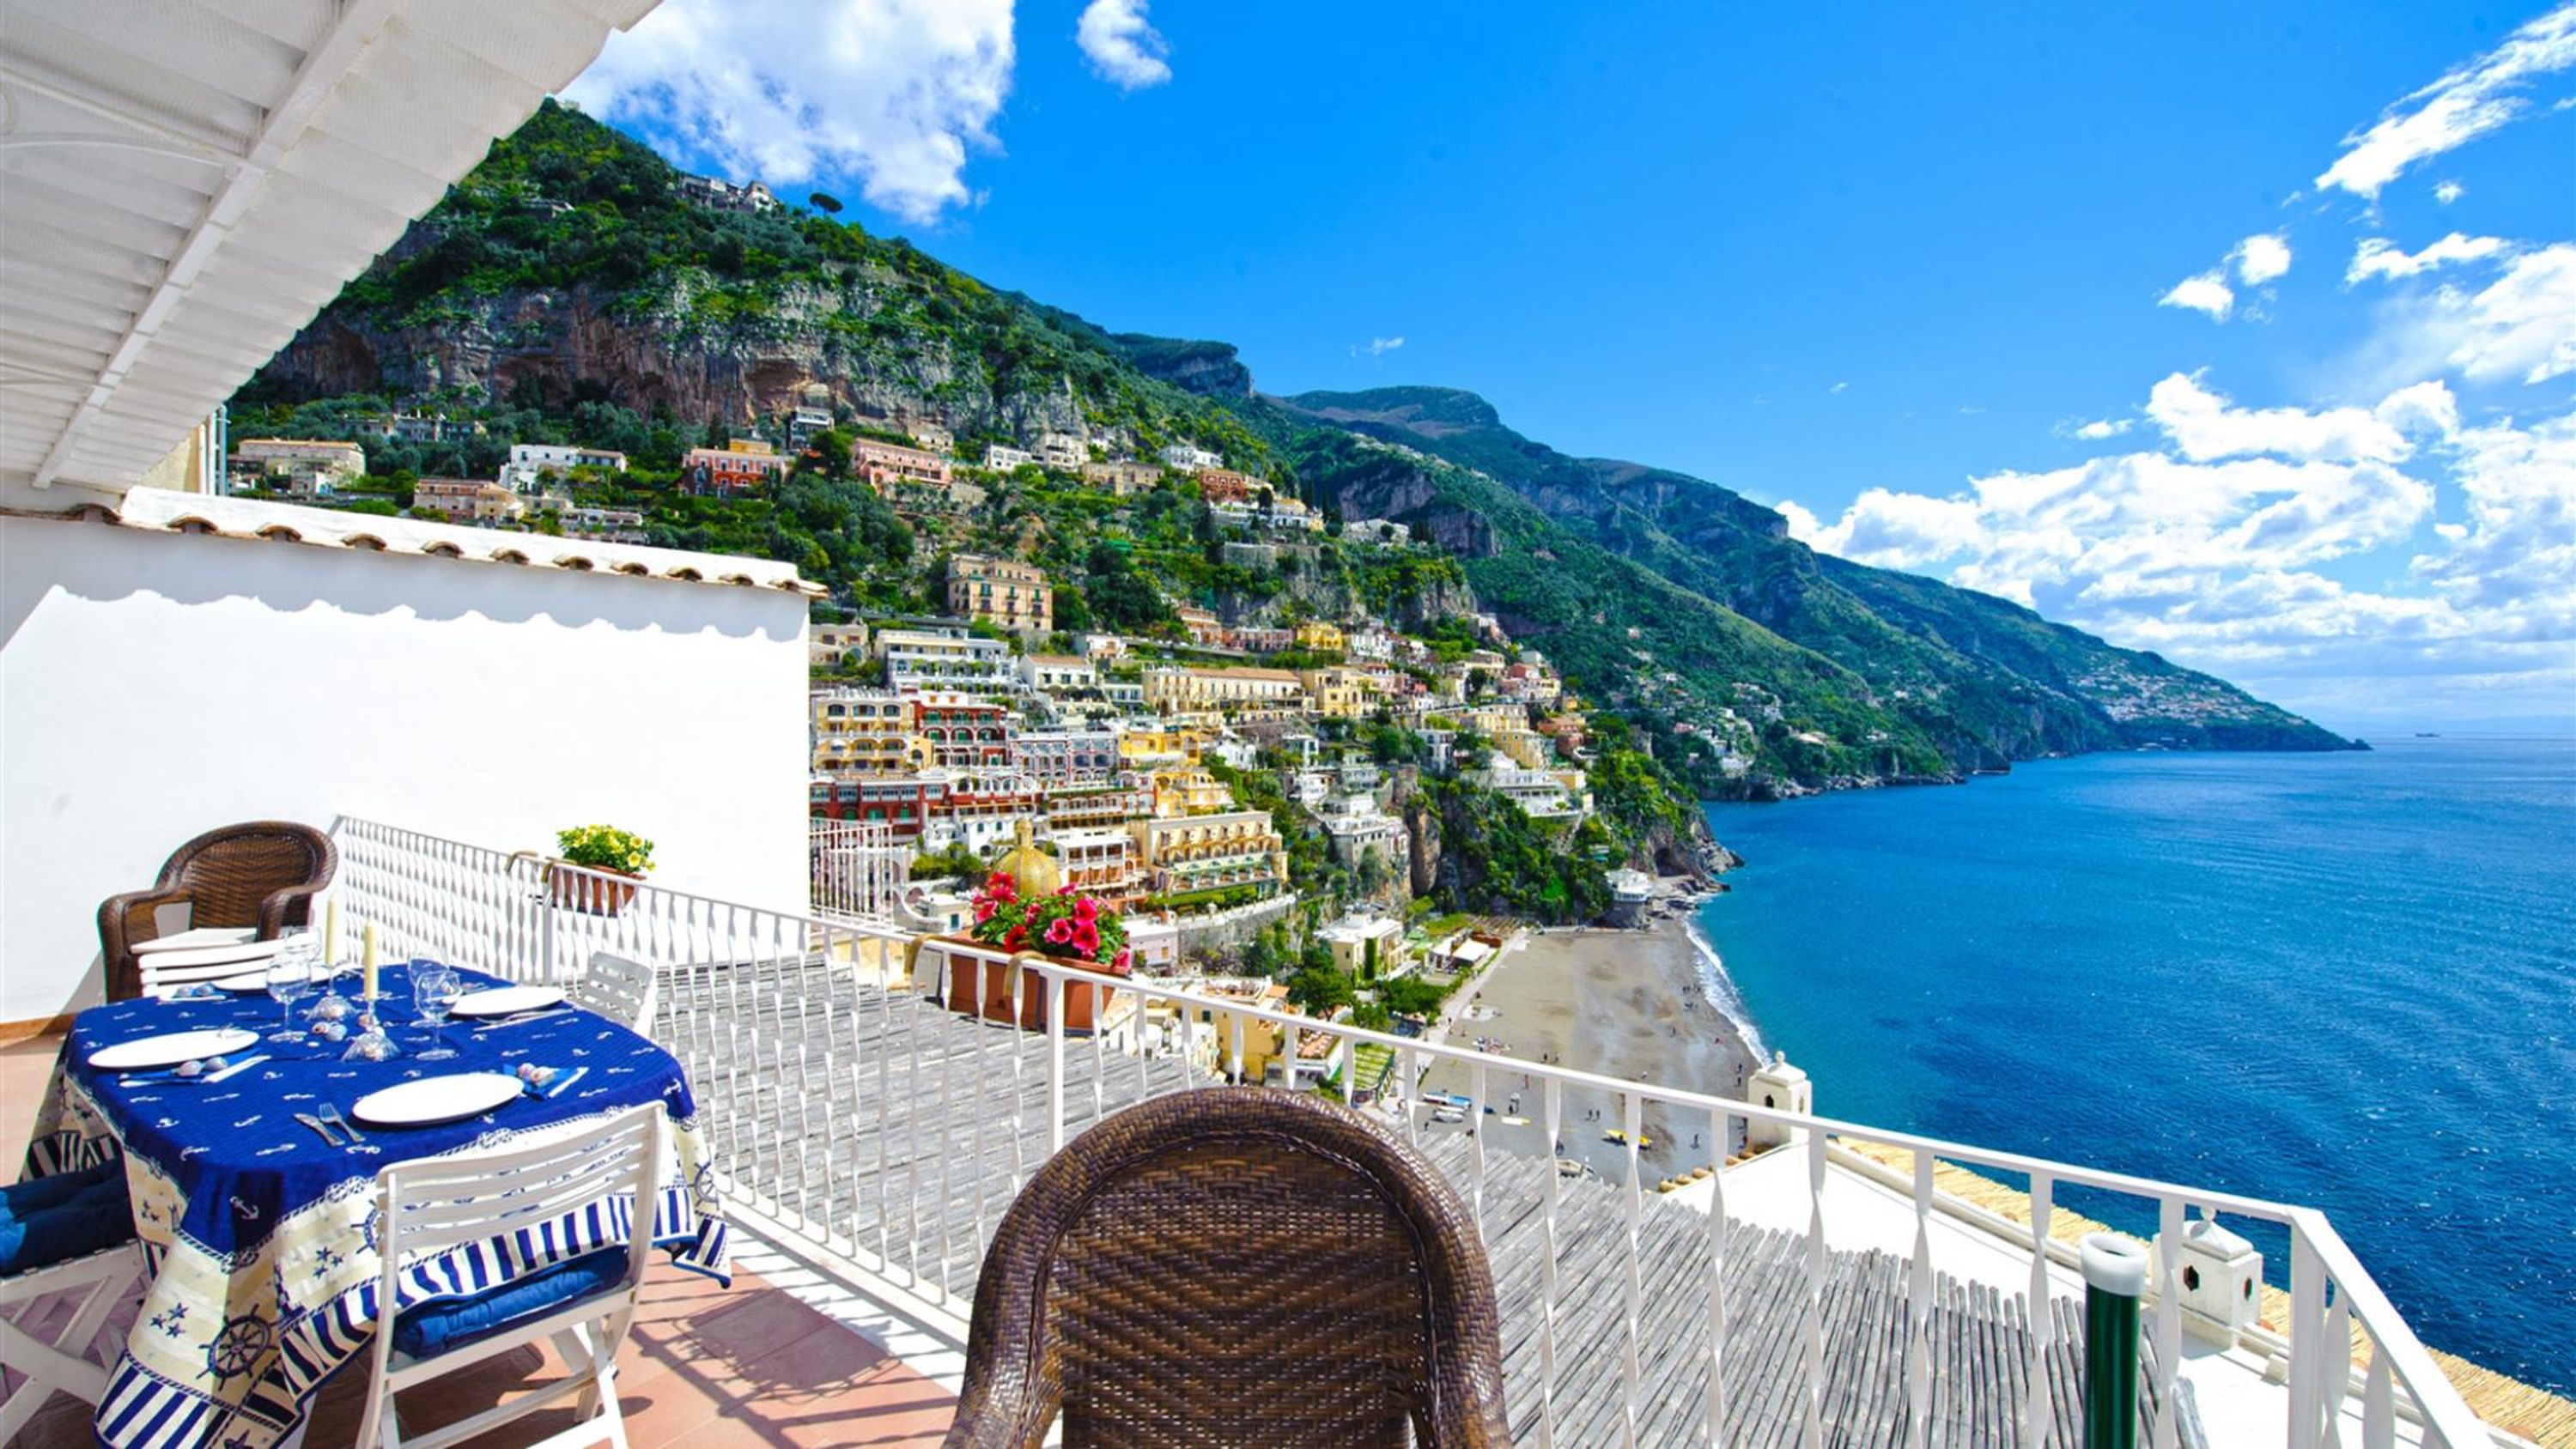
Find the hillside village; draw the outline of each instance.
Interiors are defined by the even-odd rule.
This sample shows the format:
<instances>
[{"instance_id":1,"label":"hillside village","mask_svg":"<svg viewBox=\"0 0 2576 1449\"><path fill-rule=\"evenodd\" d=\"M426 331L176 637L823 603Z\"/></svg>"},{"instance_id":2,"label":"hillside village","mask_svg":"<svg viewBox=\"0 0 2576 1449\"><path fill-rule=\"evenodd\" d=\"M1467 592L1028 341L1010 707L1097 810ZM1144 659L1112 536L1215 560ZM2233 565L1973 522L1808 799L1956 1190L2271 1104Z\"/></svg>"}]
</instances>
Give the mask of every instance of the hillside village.
<instances>
[{"instance_id":1,"label":"hillside village","mask_svg":"<svg viewBox=\"0 0 2576 1449\"><path fill-rule=\"evenodd\" d=\"M1492 955L1523 925L1637 921L1726 866L1697 801L1953 779L2047 753L2115 747L2340 747L2343 742L2217 681L2105 644L1992 599L1809 555L1766 509L1698 480L1564 456L1509 431L1474 395L1426 388L1268 398L1226 345L1114 333L945 267L906 242L803 211L764 188L687 175L570 109L547 104L283 352L218 417L233 490L355 512L783 560L827 593L812 615L811 815L901 861L898 906L923 927L961 922L974 877L1025 836L1082 887L1136 913L1142 964L1282 983L1308 1008L1416 1015L1438 1006L1457 962Z\"/></svg>"},{"instance_id":2,"label":"hillside village","mask_svg":"<svg viewBox=\"0 0 2576 1449\"><path fill-rule=\"evenodd\" d=\"M1615 717L1594 715L1539 650L1517 646L1457 578L1454 562L1395 520L1330 518L1243 458L1185 439L1141 453L1132 434L1043 431L970 449L930 418L861 416L814 386L778 415L680 449L626 437L498 444L474 408L339 414L343 438L236 437L228 457L235 492L542 534L636 542L749 527L821 500L871 519L889 546L854 570L808 561L838 587L810 629L811 812L820 832L846 826L904 863L883 908L922 928L962 928L982 873L1022 841L1053 859L1063 880L1129 916L1141 970L1214 974L1313 1009L1420 1018L1528 923L1641 922L1663 894L1697 887L1719 861L1688 802ZM488 477L422 476L421 460L490 461Z\"/></svg>"}]
</instances>

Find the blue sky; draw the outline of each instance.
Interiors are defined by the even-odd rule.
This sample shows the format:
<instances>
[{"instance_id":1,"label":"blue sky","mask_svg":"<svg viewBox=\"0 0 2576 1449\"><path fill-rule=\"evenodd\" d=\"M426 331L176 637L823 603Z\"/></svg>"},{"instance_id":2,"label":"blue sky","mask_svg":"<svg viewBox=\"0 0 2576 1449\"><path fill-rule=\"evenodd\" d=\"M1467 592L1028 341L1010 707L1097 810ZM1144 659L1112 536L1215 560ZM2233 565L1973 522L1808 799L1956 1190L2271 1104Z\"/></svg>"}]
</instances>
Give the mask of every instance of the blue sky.
<instances>
[{"instance_id":1,"label":"blue sky","mask_svg":"<svg viewBox=\"0 0 2576 1449\"><path fill-rule=\"evenodd\" d=\"M667 0L570 92L689 166L841 195L870 229L903 233L965 270L1123 329L1234 341L1266 391L1438 382L1480 391L1519 429L1561 448L1682 468L1781 507L1816 546L2001 592L2124 643L2159 649L2353 729L2576 714L2576 4L2056 8L1344 5Z\"/></svg>"}]
</instances>

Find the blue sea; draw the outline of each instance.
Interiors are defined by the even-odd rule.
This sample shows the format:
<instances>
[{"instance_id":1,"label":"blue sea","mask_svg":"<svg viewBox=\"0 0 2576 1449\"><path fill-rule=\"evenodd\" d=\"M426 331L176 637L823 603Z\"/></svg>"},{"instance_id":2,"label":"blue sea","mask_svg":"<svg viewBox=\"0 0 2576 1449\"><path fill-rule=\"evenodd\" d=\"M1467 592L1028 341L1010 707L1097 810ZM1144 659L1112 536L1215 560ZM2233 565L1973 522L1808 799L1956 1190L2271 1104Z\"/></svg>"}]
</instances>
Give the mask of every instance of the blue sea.
<instances>
[{"instance_id":1,"label":"blue sea","mask_svg":"<svg viewBox=\"0 0 2576 1449\"><path fill-rule=\"evenodd\" d=\"M1748 860L1699 920L1765 1042L1812 1071L1825 1115L2322 1208L2426 1342L2563 1393L2576 1389L2576 739L2455 739L2387 741L2371 754L2123 754L2034 763L1960 787L1865 792L1708 810L1714 834ZM2151 1212L2092 1196L2069 1204L2133 1231L2152 1231ZM2287 1281L2282 1238L2248 1233L2267 1251L2267 1277Z\"/></svg>"}]
</instances>

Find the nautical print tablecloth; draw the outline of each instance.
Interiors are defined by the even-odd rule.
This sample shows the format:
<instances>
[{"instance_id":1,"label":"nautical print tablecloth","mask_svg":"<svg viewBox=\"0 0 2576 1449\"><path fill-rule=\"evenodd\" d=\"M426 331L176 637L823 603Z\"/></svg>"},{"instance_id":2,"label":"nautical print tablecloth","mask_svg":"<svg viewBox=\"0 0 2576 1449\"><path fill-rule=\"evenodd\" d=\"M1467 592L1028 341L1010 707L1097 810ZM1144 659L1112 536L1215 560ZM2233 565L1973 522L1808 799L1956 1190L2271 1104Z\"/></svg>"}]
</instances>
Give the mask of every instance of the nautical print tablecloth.
<instances>
[{"instance_id":1,"label":"nautical print tablecloth","mask_svg":"<svg viewBox=\"0 0 2576 1449\"><path fill-rule=\"evenodd\" d=\"M321 1383L370 1344L380 1273L374 1176L387 1162L495 1147L654 1100L667 1105L676 1151L653 1215L653 1236L682 1266L726 1280L726 1237L692 1097L678 1061L642 1036L585 1010L475 1031L458 1021L445 1034L460 1056L435 1062L342 1063L340 1042L256 1043L231 1059L267 1053L270 1060L215 1085L169 1080L141 1086L85 1066L98 1048L166 1032L235 1025L266 1035L279 1027L278 1005L258 995L207 1001L129 1001L95 1008L77 1017L28 1156L30 1173L59 1172L123 1152L139 1238L151 1270L143 1307L95 1419L101 1441L117 1448L194 1445L263 1449L292 1433ZM327 1101L346 1109L367 1093L414 1078L477 1071L511 1072L524 1062L583 1074L553 1098L524 1097L474 1119L425 1129L369 1128L362 1148L332 1147L295 1118ZM408 1268L400 1282L401 1305L472 1293L592 1250L607 1236L594 1219L566 1220L451 1251ZM414 1026L407 972L383 972L384 1018L406 1054L426 1048L427 1030ZM468 988L499 983L467 971Z\"/></svg>"}]
</instances>

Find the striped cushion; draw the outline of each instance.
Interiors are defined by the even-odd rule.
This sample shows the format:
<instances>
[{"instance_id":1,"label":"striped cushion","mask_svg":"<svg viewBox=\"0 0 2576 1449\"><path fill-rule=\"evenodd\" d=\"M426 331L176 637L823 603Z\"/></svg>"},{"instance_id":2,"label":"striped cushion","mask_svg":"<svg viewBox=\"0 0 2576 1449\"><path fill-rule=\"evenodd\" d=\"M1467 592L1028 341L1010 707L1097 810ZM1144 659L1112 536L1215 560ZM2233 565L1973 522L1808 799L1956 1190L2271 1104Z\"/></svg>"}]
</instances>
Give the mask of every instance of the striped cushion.
<instances>
[{"instance_id":1,"label":"striped cushion","mask_svg":"<svg viewBox=\"0 0 2576 1449\"><path fill-rule=\"evenodd\" d=\"M431 1357L492 1334L518 1320L551 1312L586 1298L614 1290L621 1285L628 1264L628 1250L621 1245L575 1258L467 1297L436 1300L405 1311L397 1318L393 1346L416 1359Z\"/></svg>"}]
</instances>

